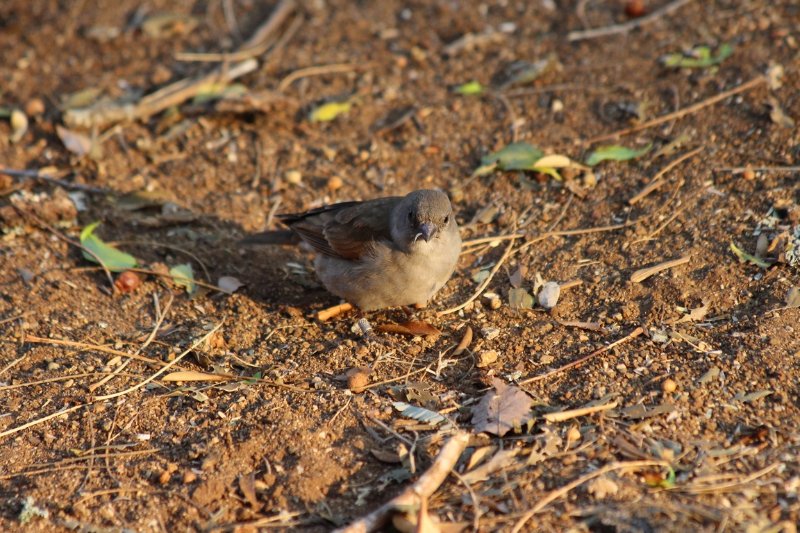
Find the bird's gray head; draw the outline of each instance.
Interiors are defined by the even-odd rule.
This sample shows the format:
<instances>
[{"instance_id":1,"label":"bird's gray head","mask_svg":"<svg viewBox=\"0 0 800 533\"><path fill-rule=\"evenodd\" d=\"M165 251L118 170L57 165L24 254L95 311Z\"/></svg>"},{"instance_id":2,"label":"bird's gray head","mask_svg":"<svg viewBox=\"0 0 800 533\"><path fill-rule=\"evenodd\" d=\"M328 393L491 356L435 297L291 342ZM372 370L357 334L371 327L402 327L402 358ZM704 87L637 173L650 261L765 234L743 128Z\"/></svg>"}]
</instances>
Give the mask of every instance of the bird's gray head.
<instances>
[{"instance_id":1,"label":"bird's gray head","mask_svg":"<svg viewBox=\"0 0 800 533\"><path fill-rule=\"evenodd\" d=\"M444 192L437 190L417 190L404 197L395 207L392 213L392 236L395 243L406 249L418 246L423 246L436 240L446 231L452 231L456 224L450 201Z\"/></svg>"}]
</instances>

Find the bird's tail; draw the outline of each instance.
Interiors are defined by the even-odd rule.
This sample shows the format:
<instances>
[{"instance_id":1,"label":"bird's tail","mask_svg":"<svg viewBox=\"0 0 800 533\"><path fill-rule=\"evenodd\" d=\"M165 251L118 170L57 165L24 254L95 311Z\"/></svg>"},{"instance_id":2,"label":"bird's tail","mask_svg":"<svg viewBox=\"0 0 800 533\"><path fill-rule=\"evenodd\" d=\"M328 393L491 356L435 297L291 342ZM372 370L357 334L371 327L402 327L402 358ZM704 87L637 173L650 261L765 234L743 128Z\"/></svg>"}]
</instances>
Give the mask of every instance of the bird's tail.
<instances>
[{"instance_id":1,"label":"bird's tail","mask_svg":"<svg viewBox=\"0 0 800 533\"><path fill-rule=\"evenodd\" d=\"M246 245L295 245L299 244L301 240L298 235L290 230L276 230L274 231L268 231L250 235L239 241L239 244Z\"/></svg>"}]
</instances>

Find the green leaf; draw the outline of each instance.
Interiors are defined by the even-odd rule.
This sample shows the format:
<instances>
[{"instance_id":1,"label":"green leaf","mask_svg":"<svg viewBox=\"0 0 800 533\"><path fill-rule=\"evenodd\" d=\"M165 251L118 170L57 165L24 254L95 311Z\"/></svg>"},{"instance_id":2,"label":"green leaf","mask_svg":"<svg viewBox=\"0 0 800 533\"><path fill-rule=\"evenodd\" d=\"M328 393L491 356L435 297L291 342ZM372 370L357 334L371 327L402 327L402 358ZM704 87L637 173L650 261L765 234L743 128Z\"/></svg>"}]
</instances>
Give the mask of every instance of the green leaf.
<instances>
[{"instance_id":1,"label":"green leaf","mask_svg":"<svg viewBox=\"0 0 800 533\"><path fill-rule=\"evenodd\" d=\"M599 147L589 154L586 161L586 165L593 166L605 160L625 161L634 159L642 156L650 151L653 145L651 143L640 149L634 149L618 145L612 145Z\"/></svg>"},{"instance_id":2,"label":"green leaf","mask_svg":"<svg viewBox=\"0 0 800 533\"><path fill-rule=\"evenodd\" d=\"M313 109L309 115L309 120L312 122L328 122L333 120L342 114L346 113L351 109L352 105L351 101L337 102L333 102L328 102Z\"/></svg>"},{"instance_id":3,"label":"green leaf","mask_svg":"<svg viewBox=\"0 0 800 533\"><path fill-rule=\"evenodd\" d=\"M746 252L740 248L733 242L731 242L730 247L731 251L742 261L749 262L758 266L765 269L770 267L772 263L769 262L761 258L759 258Z\"/></svg>"},{"instance_id":4,"label":"green leaf","mask_svg":"<svg viewBox=\"0 0 800 533\"><path fill-rule=\"evenodd\" d=\"M500 150L486 156L481 159L481 166L476 169L473 173L474 176L480 176L488 174L496 169L503 170L533 170L536 163L544 154L540 149L525 142L517 142L508 145Z\"/></svg>"},{"instance_id":5,"label":"green leaf","mask_svg":"<svg viewBox=\"0 0 800 533\"><path fill-rule=\"evenodd\" d=\"M707 46L700 46L693 48L689 54L679 53L674 53L663 56L661 60L664 66L671 68L706 68L720 64L733 54L733 47L728 43L723 43L717 48L716 53L712 55L711 49Z\"/></svg>"},{"instance_id":6,"label":"green leaf","mask_svg":"<svg viewBox=\"0 0 800 533\"><path fill-rule=\"evenodd\" d=\"M454 92L461 95L468 96L480 95L484 93L486 89L480 82L474 80L469 82L459 85L453 89Z\"/></svg>"},{"instance_id":7,"label":"green leaf","mask_svg":"<svg viewBox=\"0 0 800 533\"><path fill-rule=\"evenodd\" d=\"M137 259L128 253L123 252L112 246L106 243L94 234L94 231L100 223L99 221L88 225L82 231L80 235L80 243L84 247L83 256L90 261L102 264L111 272L121 272L137 266ZM86 250L91 251L95 255L89 254Z\"/></svg>"},{"instance_id":8,"label":"green leaf","mask_svg":"<svg viewBox=\"0 0 800 533\"><path fill-rule=\"evenodd\" d=\"M197 288L194 277L192 268L190 264L186 263L187 264L181 264L171 268L169 273L172 277L174 283L185 288L188 294L193 294Z\"/></svg>"}]
</instances>

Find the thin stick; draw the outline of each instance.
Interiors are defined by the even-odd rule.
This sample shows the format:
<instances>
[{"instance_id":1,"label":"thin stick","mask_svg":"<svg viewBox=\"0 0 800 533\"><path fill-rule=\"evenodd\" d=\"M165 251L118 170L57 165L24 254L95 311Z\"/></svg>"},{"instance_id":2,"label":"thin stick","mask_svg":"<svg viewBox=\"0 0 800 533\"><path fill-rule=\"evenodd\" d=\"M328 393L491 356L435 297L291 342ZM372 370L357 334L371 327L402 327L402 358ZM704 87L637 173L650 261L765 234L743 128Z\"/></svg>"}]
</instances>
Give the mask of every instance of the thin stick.
<instances>
[{"instance_id":1,"label":"thin stick","mask_svg":"<svg viewBox=\"0 0 800 533\"><path fill-rule=\"evenodd\" d=\"M14 360L9 363L1 369L0 370L0 375L4 374L7 371L15 366L27 357L27 354L26 354Z\"/></svg>"},{"instance_id":2,"label":"thin stick","mask_svg":"<svg viewBox=\"0 0 800 533\"><path fill-rule=\"evenodd\" d=\"M739 480L733 480L729 482L715 485L704 485L701 483L697 483L680 487L677 487L671 490L695 494L714 492L718 492L730 490L737 490L743 486L767 474L783 464L780 462L776 462Z\"/></svg>"},{"instance_id":3,"label":"thin stick","mask_svg":"<svg viewBox=\"0 0 800 533\"><path fill-rule=\"evenodd\" d=\"M573 42L590 39L625 33L642 26L650 23L678 9L692 0L676 0L671 3L645 16L625 22L625 23L590 29L570 32L567 37L568 41Z\"/></svg>"},{"instance_id":4,"label":"thin stick","mask_svg":"<svg viewBox=\"0 0 800 533\"><path fill-rule=\"evenodd\" d=\"M92 402L88 403L77 405L57 412L29 422L17 427L4 431L0 435L0 439L7 436L11 435L28 428L69 413L73 412L89 405Z\"/></svg>"},{"instance_id":5,"label":"thin stick","mask_svg":"<svg viewBox=\"0 0 800 533\"><path fill-rule=\"evenodd\" d=\"M199 258L196 254L184 248L177 246L154 241L140 241L133 240L129 241L115 241L114 244L129 244L145 246L159 247L180 252L190 257L200 265L208 282L211 283L211 278L208 270L206 266Z\"/></svg>"},{"instance_id":6,"label":"thin stick","mask_svg":"<svg viewBox=\"0 0 800 533\"><path fill-rule=\"evenodd\" d=\"M633 205L660 187L664 182L661 178L678 165L702 151L703 147L701 146L684 154L667 165L656 174L647 186L646 186L638 193L628 200L629 205Z\"/></svg>"},{"instance_id":7,"label":"thin stick","mask_svg":"<svg viewBox=\"0 0 800 533\"><path fill-rule=\"evenodd\" d=\"M580 477L564 486L554 490L541 499L528 511L519 519L511 530L511 533L517 533L523 528L527 521L554 501L566 495L572 490L585 483L593 479L612 471L631 468L641 468L653 466L667 466L667 463L663 461L647 460L640 460L609 464L595 471Z\"/></svg>"},{"instance_id":8,"label":"thin stick","mask_svg":"<svg viewBox=\"0 0 800 533\"><path fill-rule=\"evenodd\" d=\"M165 318L169 311L174 300L174 295L170 294L170 297L163 311L160 311L160 307L158 297L156 293L153 294L156 316L155 324L150 334L142 345L137 348L133 355L139 355L155 338ZM134 359L128 358L121 364L110 374L106 376L98 382L89 385L88 389L90 393L94 393L94 391L118 375Z\"/></svg>"},{"instance_id":9,"label":"thin stick","mask_svg":"<svg viewBox=\"0 0 800 533\"><path fill-rule=\"evenodd\" d=\"M660 272L668 269L688 263L691 257L687 255L680 258L660 263L656 265L635 271L631 276L631 281L635 283L639 283Z\"/></svg>"},{"instance_id":10,"label":"thin stick","mask_svg":"<svg viewBox=\"0 0 800 533\"><path fill-rule=\"evenodd\" d=\"M561 422L575 418L591 414L616 408L618 404L615 402L611 402L606 404L556 412L544 414L543 417L549 422Z\"/></svg>"},{"instance_id":11,"label":"thin stick","mask_svg":"<svg viewBox=\"0 0 800 533\"><path fill-rule=\"evenodd\" d=\"M469 441L469 435L464 432L457 432L446 442L431 466L414 484L408 487L397 496L367 515L345 527L336 529L336 533L360 533L378 530L387 520L391 512L400 507L413 506L418 505L420 501L432 496L453 469Z\"/></svg>"},{"instance_id":12,"label":"thin stick","mask_svg":"<svg viewBox=\"0 0 800 533\"><path fill-rule=\"evenodd\" d=\"M629 128L619 130L610 134L606 134L583 141L583 144L589 144L614 138L650 128L694 113L728 98L732 96L749 90L763 83L766 83L766 78L762 75L760 75L732 89L723 92L688 107L662 116Z\"/></svg>"},{"instance_id":13,"label":"thin stick","mask_svg":"<svg viewBox=\"0 0 800 533\"><path fill-rule=\"evenodd\" d=\"M117 103L102 103L88 108L68 110L64 115L64 121L69 127L86 128L101 128L117 122L132 121L147 118L171 107L176 106L193 97L210 84L219 83L226 84L258 68L258 62L252 58L236 64L227 68L217 68L205 75L198 78L186 78L175 82L159 90L144 97L136 103L121 104Z\"/></svg>"},{"instance_id":14,"label":"thin stick","mask_svg":"<svg viewBox=\"0 0 800 533\"><path fill-rule=\"evenodd\" d=\"M778 166L756 167L744 166L746 167L728 167L714 168L713 172L731 172L734 174L740 174L748 171L759 172L800 172L800 166Z\"/></svg>"},{"instance_id":15,"label":"thin stick","mask_svg":"<svg viewBox=\"0 0 800 533\"><path fill-rule=\"evenodd\" d=\"M341 314L349 311L353 309L352 303L344 302L344 303L334 306L322 310L317 313L317 319L322 322L326 321Z\"/></svg>"},{"instance_id":16,"label":"thin stick","mask_svg":"<svg viewBox=\"0 0 800 533\"><path fill-rule=\"evenodd\" d=\"M361 64L340 63L336 64L321 65L302 68L294 71L281 80L277 88L277 92L284 92L293 82L306 77L316 76L328 74L345 73L351 72L356 70L372 68L372 64Z\"/></svg>"},{"instance_id":17,"label":"thin stick","mask_svg":"<svg viewBox=\"0 0 800 533\"><path fill-rule=\"evenodd\" d=\"M103 401L125 395L137 390L143 387L158 377L171 367L175 365L184 357L198 346L202 344L218 330L222 327L222 323L219 323L205 335L194 343L186 350L176 357L172 362L168 363L159 370L146 379L124 390L110 394L96 397L94 401Z\"/></svg>"},{"instance_id":18,"label":"thin stick","mask_svg":"<svg viewBox=\"0 0 800 533\"><path fill-rule=\"evenodd\" d=\"M14 205L15 210L22 216L31 220L37 225L51 233L61 240L80 249L95 259L102 268L109 282L113 294L117 291L113 278L109 270L98 255L91 250L85 247L79 242L71 239L67 237L34 214L26 211Z\"/></svg>"},{"instance_id":19,"label":"thin stick","mask_svg":"<svg viewBox=\"0 0 800 533\"><path fill-rule=\"evenodd\" d=\"M0 173L8 175L17 178L24 178L37 180L47 182L58 185L66 189L79 190L96 194L110 194L112 191L108 189L94 187L82 184L69 182L61 179L44 174L39 171L26 169L22 170L4 168L0 167Z\"/></svg>"},{"instance_id":20,"label":"thin stick","mask_svg":"<svg viewBox=\"0 0 800 533\"><path fill-rule=\"evenodd\" d=\"M97 351L128 358L134 359L163 367L168 365L168 363L155 359L144 356L128 353L103 346L58 339L43 338L26 334L22 342L28 342L38 344L50 344ZM173 365L175 369L184 370L191 370L189 368Z\"/></svg>"},{"instance_id":21,"label":"thin stick","mask_svg":"<svg viewBox=\"0 0 800 533\"><path fill-rule=\"evenodd\" d=\"M511 239L503 255L490 272L486 279L480 284L471 297L461 304L457 306L436 313L439 317L459 311L478 298L487 287L508 257L510 257L515 242Z\"/></svg>"},{"instance_id":22,"label":"thin stick","mask_svg":"<svg viewBox=\"0 0 800 533\"><path fill-rule=\"evenodd\" d=\"M469 240L462 242L463 246L473 246L488 243L499 242L507 240L515 240L521 238L523 238L528 234L524 233L512 233L514 234L509 234L487 237L478 238Z\"/></svg>"},{"instance_id":23,"label":"thin stick","mask_svg":"<svg viewBox=\"0 0 800 533\"><path fill-rule=\"evenodd\" d=\"M281 26L296 7L296 2L292 0L282 0L273 11L268 19L255 31L251 37L240 46L236 52L228 53L177 53L174 57L179 61L240 61L252 58L266 51L271 43L269 39L276 30Z\"/></svg>"},{"instance_id":24,"label":"thin stick","mask_svg":"<svg viewBox=\"0 0 800 533\"><path fill-rule=\"evenodd\" d=\"M518 382L518 386L542 380L569 369L578 366L595 357L609 351L615 347L627 342L635 338L644 333L644 329L640 326L635 329L628 335L585 356L560 367L544 373Z\"/></svg>"}]
</instances>

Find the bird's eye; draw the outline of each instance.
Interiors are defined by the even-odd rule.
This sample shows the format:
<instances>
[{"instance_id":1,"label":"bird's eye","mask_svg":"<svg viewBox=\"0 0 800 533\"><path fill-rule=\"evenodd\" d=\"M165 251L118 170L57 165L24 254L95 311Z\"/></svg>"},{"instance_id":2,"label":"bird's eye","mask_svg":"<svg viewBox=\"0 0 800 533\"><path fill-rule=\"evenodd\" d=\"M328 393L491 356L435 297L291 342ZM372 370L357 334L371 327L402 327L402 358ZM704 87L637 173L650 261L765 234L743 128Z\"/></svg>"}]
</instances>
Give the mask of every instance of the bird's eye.
<instances>
[{"instance_id":1,"label":"bird's eye","mask_svg":"<svg viewBox=\"0 0 800 533\"><path fill-rule=\"evenodd\" d=\"M451 217L447 216L444 219L444 224L448 224L449 222L449 218Z\"/></svg>"},{"instance_id":2,"label":"bird's eye","mask_svg":"<svg viewBox=\"0 0 800 533\"><path fill-rule=\"evenodd\" d=\"M409 211L408 213L408 217L409 221L413 220L413 211Z\"/></svg>"}]
</instances>

